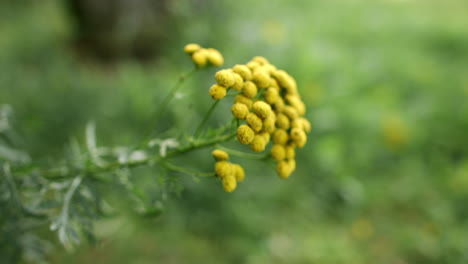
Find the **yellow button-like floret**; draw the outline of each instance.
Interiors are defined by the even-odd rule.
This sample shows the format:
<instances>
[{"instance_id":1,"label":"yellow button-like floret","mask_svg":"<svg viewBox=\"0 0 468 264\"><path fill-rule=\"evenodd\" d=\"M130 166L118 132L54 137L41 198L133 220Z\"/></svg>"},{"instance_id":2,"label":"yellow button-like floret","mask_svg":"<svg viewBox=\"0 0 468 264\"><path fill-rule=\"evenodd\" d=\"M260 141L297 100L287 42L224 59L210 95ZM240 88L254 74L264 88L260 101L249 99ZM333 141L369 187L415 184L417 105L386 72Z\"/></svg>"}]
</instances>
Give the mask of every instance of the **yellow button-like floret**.
<instances>
[{"instance_id":1,"label":"yellow button-like floret","mask_svg":"<svg viewBox=\"0 0 468 264\"><path fill-rule=\"evenodd\" d=\"M247 125L240 125L237 130L237 138L240 143L245 145L251 143L255 136L255 133L253 129Z\"/></svg>"},{"instance_id":2,"label":"yellow button-like floret","mask_svg":"<svg viewBox=\"0 0 468 264\"><path fill-rule=\"evenodd\" d=\"M249 124L249 125L255 132L259 132L262 128L263 127L263 123L260 117L259 117L254 113L249 113L248 115L247 113L246 120L247 124Z\"/></svg>"},{"instance_id":3,"label":"yellow button-like floret","mask_svg":"<svg viewBox=\"0 0 468 264\"><path fill-rule=\"evenodd\" d=\"M192 60L198 67L202 67L206 65L207 63L208 58L207 57L207 51L204 49L200 49L192 54Z\"/></svg>"},{"instance_id":4,"label":"yellow button-like floret","mask_svg":"<svg viewBox=\"0 0 468 264\"><path fill-rule=\"evenodd\" d=\"M256 96L258 91L257 87L254 83L250 81L246 81L243 86L242 91L245 96L249 98L252 98Z\"/></svg>"},{"instance_id":5,"label":"yellow button-like floret","mask_svg":"<svg viewBox=\"0 0 468 264\"><path fill-rule=\"evenodd\" d=\"M292 169L290 165L285 161L281 161L277 163L277 168L276 166L277 174L283 179L287 179L290 175L292 173Z\"/></svg>"},{"instance_id":6,"label":"yellow button-like floret","mask_svg":"<svg viewBox=\"0 0 468 264\"><path fill-rule=\"evenodd\" d=\"M262 71L255 71L252 77L253 82L261 89L264 88L268 88L270 85L271 84L269 75L266 72Z\"/></svg>"},{"instance_id":7,"label":"yellow button-like floret","mask_svg":"<svg viewBox=\"0 0 468 264\"><path fill-rule=\"evenodd\" d=\"M212 48L208 48L210 49L207 49L207 58L210 64L217 67L222 65L224 63L224 59L220 52L217 50Z\"/></svg>"},{"instance_id":8,"label":"yellow button-like floret","mask_svg":"<svg viewBox=\"0 0 468 264\"><path fill-rule=\"evenodd\" d=\"M288 105L283 108L283 112L290 120L294 120L294 119L298 118L298 114L296 109L293 107Z\"/></svg>"},{"instance_id":9,"label":"yellow button-like floret","mask_svg":"<svg viewBox=\"0 0 468 264\"><path fill-rule=\"evenodd\" d=\"M285 148L285 158L288 159L294 159L295 157L295 150L294 146L290 145L286 145Z\"/></svg>"},{"instance_id":10,"label":"yellow button-like floret","mask_svg":"<svg viewBox=\"0 0 468 264\"><path fill-rule=\"evenodd\" d=\"M259 134L256 134L252 142L249 145L250 149L254 152L261 152L265 150L266 145L266 141L264 137Z\"/></svg>"},{"instance_id":11,"label":"yellow button-like floret","mask_svg":"<svg viewBox=\"0 0 468 264\"><path fill-rule=\"evenodd\" d=\"M271 149L270 152L272 158L276 161L282 161L284 158L285 160L285 149L284 145L276 144L274 144Z\"/></svg>"},{"instance_id":12,"label":"yellow button-like floret","mask_svg":"<svg viewBox=\"0 0 468 264\"><path fill-rule=\"evenodd\" d=\"M185 52L189 54L191 54L201 49L200 45L194 43L191 43L186 45L185 44L184 51Z\"/></svg>"},{"instance_id":13,"label":"yellow button-like floret","mask_svg":"<svg viewBox=\"0 0 468 264\"><path fill-rule=\"evenodd\" d=\"M298 128L292 128L290 132L290 136L294 143L297 147L302 148L305 144L307 140L307 137L305 133L302 129Z\"/></svg>"},{"instance_id":14,"label":"yellow button-like floret","mask_svg":"<svg viewBox=\"0 0 468 264\"><path fill-rule=\"evenodd\" d=\"M226 161L219 161L215 163L215 172L218 177L223 178L229 175L233 175L233 169L232 164Z\"/></svg>"},{"instance_id":15,"label":"yellow button-like floret","mask_svg":"<svg viewBox=\"0 0 468 264\"><path fill-rule=\"evenodd\" d=\"M263 120L263 130L271 134L272 133L275 131L276 127L275 122L276 124L276 116L273 111L270 115Z\"/></svg>"},{"instance_id":16,"label":"yellow button-like floret","mask_svg":"<svg viewBox=\"0 0 468 264\"><path fill-rule=\"evenodd\" d=\"M239 165L237 164L233 164L233 167L235 178L238 182L242 182L243 181L245 177L245 173L243 168Z\"/></svg>"},{"instance_id":17,"label":"yellow button-like floret","mask_svg":"<svg viewBox=\"0 0 468 264\"><path fill-rule=\"evenodd\" d=\"M217 72L216 71L215 77L216 81L218 84L227 88L231 87L235 83L235 79L232 72L228 70L221 70Z\"/></svg>"},{"instance_id":18,"label":"yellow button-like floret","mask_svg":"<svg viewBox=\"0 0 468 264\"><path fill-rule=\"evenodd\" d=\"M225 192L232 192L237 186L237 184L235 176L232 174L230 174L223 178L222 179L222 185Z\"/></svg>"},{"instance_id":19,"label":"yellow button-like floret","mask_svg":"<svg viewBox=\"0 0 468 264\"><path fill-rule=\"evenodd\" d=\"M229 157L228 153L227 153L224 151L217 149L216 149L212 151L212 155L215 159L217 161L224 161L228 159Z\"/></svg>"},{"instance_id":20,"label":"yellow button-like floret","mask_svg":"<svg viewBox=\"0 0 468 264\"><path fill-rule=\"evenodd\" d=\"M286 130L281 129L277 129L273 134L273 143L276 144L285 145L287 142L289 138L288 134L286 131Z\"/></svg>"},{"instance_id":21,"label":"yellow button-like floret","mask_svg":"<svg viewBox=\"0 0 468 264\"><path fill-rule=\"evenodd\" d=\"M231 111L234 117L238 119L245 119L247 114L249 113L249 109L248 108L245 104L239 103L234 103L231 108Z\"/></svg>"},{"instance_id":22,"label":"yellow button-like floret","mask_svg":"<svg viewBox=\"0 0 468 264\"><path fill-rule=\"evenodd\" d=\"M273 104L277 101L279 97L279 93L278 92L275 88L271 87L270 88L266 88L268 89L264 92L263 96L266 102L271 105L272 104Z\"/></svg>"},{"instance_id":23,"label":"yellow button-like floret","mask_svg":"<svg viewBox=\"0 0 468 264\"><path fill-rule=\"evenodd\" d=\"M290 128L290 122L288 118L285 114L281 113L278 113L276 117L276 125L278 128L285 129L285 130Z\"/></svg>"},{"instance_id":24,"label":"yellow button-like floret","mask_svg":"<svg viewBox=\"0 0 468 264\"><path fill-rule=\"evenodd\" d=\"M253 104L252 100L247 97L243 95L237 95L234 99L234 103L240 103L244 104L249 108L247 109L251 109L252 108L252 104Z\"/></svg>"},{"instance_id":25,"label":"yellow button-like floret","mask_svg":"<svg viewBox=\"0 0 468 264\"><path fill-rule=\"evenodd\" d=\"M265 58L261 56L256 56L250 61L253 61L259 63L261 65L269 64L269 61Z\"/></svg>"},{"instance_id":26,"label":"yellow button-like floret","mask_svg":"<svg viewBox=\"0 0 468 264\"><path fill-rule=\"evenodd\" d=\"M236 74L238 73L233 72L234 79L235 81L231 88L237 91L241 91L244 85L244 81L240 74Z\"/></svg>"},{"instance_id":27,"label":"yellow button-like floret","mask_svg":"<svg viewBox=\"0 0 468 264\"><path fill-rule=\"evenodd\" d=\"M209 94L214 100L219 100L225 97L227 92L227 89L223 86L216 84L215 84L210 87Z\"/></svg>"},{"instance_id":28,"label":"yellow button-like floret","mask_svg":"<svg viewBox=\"0 0 468 264\"><path fill-rule=\"evenodd\" d=\"M263 101L256 101L252 106L253 111L261 118L264 119L268 117L272 112L271 107L270 105Z\"/></svg>"},{"instance_id":29,"label":"yellow button-like floret","mask_svg":"<svg viewBox=\"0 0 468 264\"><path fill-rule=\"evenodd\" d=\"M234 72L239 74L244 80L248 81L252 79L252 73L250 69L247 66L243 65L238 65L240 64L233 66L233 70Z\"/></svg>"}]
</instances>

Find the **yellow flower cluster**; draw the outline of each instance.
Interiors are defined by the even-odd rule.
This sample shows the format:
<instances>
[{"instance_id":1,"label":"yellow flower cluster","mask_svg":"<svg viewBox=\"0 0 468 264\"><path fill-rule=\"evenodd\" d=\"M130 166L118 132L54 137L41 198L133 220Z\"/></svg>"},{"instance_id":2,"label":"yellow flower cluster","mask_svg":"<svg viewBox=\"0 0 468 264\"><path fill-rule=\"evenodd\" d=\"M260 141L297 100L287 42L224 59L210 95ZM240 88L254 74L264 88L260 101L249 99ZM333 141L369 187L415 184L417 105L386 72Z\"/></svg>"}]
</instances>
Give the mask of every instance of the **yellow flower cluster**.
<instances>
[{"instance_id":1,"label":"yellow flower cluster","mask_svg":"<svg viewBox=\"0 0 468 264\"><path fill-rule=\"evenodd\" d=\"M191 44L187 44L184 48L184 52L190 55L193 61L197 67L203 67L207 65L208 63L214 66L220 66L224 63L224 59L220 52L218 50L211 48L203 48L199 45L198 44L190 43Z\"/></svg>"},{"instance_id":2,"label":"yellow flower cluster","mask_svg":"<svg viewBox=\"0 0 468 264\"><path fill-rule=\"evenodd\" d=\"M288 178L295 169L295 148L301 148L306 144L307 138L306 133L310 131L310 123L303 117L306 111L306 107L300 97L295 80L286 72L278 69L264 58L257 56L245 65L236 65L232 68L218 71L215 76L217 83L210 88L209 94L215 100L223 99L228 89L239 91L231 108L232 115L236 118L246 122L237 128L237 139L242 144L248 145L253 152L263 152L271 139L273 143L270 152L271 156L277 163L277 173L282 178Z\"/></svg>"},{"instance_id":3,"label":"yellow flower cluster","mask_svg":"<svg viewBox=\"0 0 468 264\"><path fill-rule=\"evenodd\" d=\"M221 179L222 184L224 191L228 192L232 192L236 187L238 182L244 181L245 174L243 169L240 165L228 162L229 156L226 152L221 150L217 149L211 152L216 161L214 168L217 177Z\"/></svg>"}]
</instances>

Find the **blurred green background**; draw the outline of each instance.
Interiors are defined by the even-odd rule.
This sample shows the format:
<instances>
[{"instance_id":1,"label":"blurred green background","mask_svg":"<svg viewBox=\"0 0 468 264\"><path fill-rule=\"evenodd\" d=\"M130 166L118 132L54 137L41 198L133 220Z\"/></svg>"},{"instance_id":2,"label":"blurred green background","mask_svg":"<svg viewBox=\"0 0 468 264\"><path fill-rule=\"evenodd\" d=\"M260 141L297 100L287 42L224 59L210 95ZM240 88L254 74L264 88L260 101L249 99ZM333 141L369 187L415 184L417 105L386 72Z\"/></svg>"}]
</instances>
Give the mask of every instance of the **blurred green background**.
<instances>
[{"instance_id":1,"label":"blurred green background","mask_svg":"<svg viewBox=\"0 0 468 264\"><path fill-rule=\"evenodd\" d=\"M36 162L44 163L60 157L70 137L83 138L86 123L92 119L97 125L98 144L103 145L132 145L141 138L156 107L180 75L191 70L192 63L181 50L189 41L219 49L224 55L227 67L246 62L254 56L261 55L296 78L300 92L308 107L307 117L313 125L306 147L297 151L297 171L287 180L280 180L267 164L252 161L234 160L245 165L247 178L233 194L225 194L217 181L206 179L196 182L190 177L180 177L185 188L179 195L172 195L161 204L165 211L158 218L142 220L129 215L97 222L95 229L99 239L96 245L84 244L72 253L66 253L56 244L48 260L52 263L443 263L468 263L468 2L459 0L381 0L219 1L209 0L187 1L95 1L106 6L99 12L77 7L78 1L41 0L0 1L0 104L9 104L14 111L18 128L23 138L20 146L28 151ZM184 129L193 130L211 101L207 94L215 68L198 73L184 85L178 98L157 127L165 137ZM190 167L205 171L210 171L212 163L208 148L202 155L188 158ZM221 125L230 115L227 100L209 123L215 127ZM56 242L56 235L49 233L44 236ZM155 171L141 170L142 174L151 175Z\"/></svg>"}]
</instances>

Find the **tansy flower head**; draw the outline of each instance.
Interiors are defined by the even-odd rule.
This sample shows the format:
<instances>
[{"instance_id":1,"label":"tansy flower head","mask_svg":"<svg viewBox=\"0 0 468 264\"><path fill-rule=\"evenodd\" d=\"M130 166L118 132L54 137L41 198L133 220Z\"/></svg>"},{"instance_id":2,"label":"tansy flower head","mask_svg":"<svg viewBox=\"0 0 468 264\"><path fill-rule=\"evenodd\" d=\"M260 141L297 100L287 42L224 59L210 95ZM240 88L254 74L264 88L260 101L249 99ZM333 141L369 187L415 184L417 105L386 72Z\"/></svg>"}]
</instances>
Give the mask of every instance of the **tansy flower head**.
<instances>
[{"instance_id":1,"label":"tansy flower head","mask_svg":"<svg viewBox=\"0 0 468 264\"><path fill-rule=\"evenodd\" d=\"M220 52L217 50L212 48L208 48L210 49L207 49L207 56L208 62L214 66L218 67L222 65L224 63L224 59Z\"/></svg>"},{"instance_id":2,"label":"tansy flower head","mask_svg":"<svg viewBox=\"0 0 468 264\"><path fill-rule=\"evenodd\" d=\"M212 155L215 159L217 161L223 161L228 160L229 156L226 152L218 149L212 151Z\"/></svg>"},{"instance_id":3,"label":"tansy flower head","mask_svg":"<svg viewBox=\"0 0 468 264\"><path fill-rule=\"evenodd\" d=\"M236 118L239 119L245 119L247 115L248 113L249 115L249 110L247 106L245 104L239 103L234 103L231 108L232 115Z\"/></svg>"},{"instance_id":4,"label":"tansy flower head","mask_svg":"<svg viewBox=\"0 0 468 264\"><path fill-rule=\"evenodd\" d=\"M238 182L242 182L243 181L245 177L245 173L243 168L239 165L237 164L233 164L233 167L235 178Z\"/></svg>"},{"instance_id":5,"label":"tansy flower head","mask_svg":"<svg viewBox=\"0 0 468 264\"><path fill-rule=\"evenodd\" d=\"M235 84L235 79L233 75L233 73L228 70L219 70L215 75L216 82L220 85L225 87L228 88Z\"/></svg>"},{"instance_id":6,"label":"tansy flower head","mask_svg":"<svg viewBox=\"0 0 468 264\"><path fill-rule=\"evenodd\" d=\"M276 144L274 144L271 149L270 152L271 155L274 160L280 162L278 161L282 161L284 158L285 160L286 152L284 145Z\"/></svg>"},{"instance_id":7,"label":"tansy flower head","mask_svg":"<svg viewBox=\"0 0 468 264\"><path fill-rule=\"evenodd\" d=\"M249 145L250 149L254 152L261 152L264 150L265 150L266 145L266 141L264 137L262 135L258 134L257 133L254 137L254 138L252 141Z\"/></svg>"},{"instance_id":8,"label":"tansy flower head","mask_svg":"<svg viewBox=\"0 0 468 264\"><path fill-rule=\"evenodd\" d=\"M244 65L238 65L240 64L233 66L233 70L234 72L239 74L244 80L248 81L252 79L252 75L251 71L248 67Z\"/></svg>"},{"instance_id":9,"label":"tansy flower head","mask_svg":"<svg viewBox=\"0 0 468 264\"><path fill-rule=\"evenodd\" d=\"M290 126L290 122L288 118L285 114L281 113L278 113L276 117L276 124L278 128L286 130L287 128L288 130Z\"/></svg>"},{"instance_id":10,"label":"tansy flower head","mask_svg":"<svg viewBox=\"0 0 468 264\"><path fill-rule=\"evenodd\" d=\"M233 76L235 81L231 88L234 90L239 91L241 91L244 85L244 81L242 77L237 73L233 72L235 73L232 73Z\"/></svg>"},{"instance_id":11,"label":"tansy flower head","mask_svg":"<svg viewBox=\"0 0 468 264\"><path fill-rule=\"evenodd\" d=\"M254 83L250 81L246 81L243 86L242 91L245 96L249 98L252 98L256 96L258 91L257 87Z\"/></svg>"},{"instance_id":12,"label":"tansy flower head","mask_svg":"<svg viewBox=\"0 0 468 264\"><path fill-rule=\"evenodd\" d=\"M207 63L208 59L206 51L207 50L201 49L192 54L192 61L199 67L204 67Z\"/></svg>"},{"instance_id":13,"label":"tansy flower head","mask_svg":"<svg viewBox=\"0 0 468 264\"><path fill-rule=\"evenodd\" d=\"M258 116L254 113L248 113L246 116L246 121L249 125L255 132L259 132L262 128L263 127L263 123L260 117Z\"/></svg>"},{"instance_id":14,"label":"tansy flower head","mask_svg":"<svg viewBox=\"0 0 468 264\"><path fill-rule=\"evenodd\" d=\"M191 54L201 49L200 45L194 43L191 43L186 45L185 44L184 51L185 52L189 54Z\"/></svg>"},{"instance_id":15,"label":"tansy flower head","mask_svg":"<svg viewBox=\"0 0 468 264\"><path fill-rule=\"evenodd\" d=\"M251 109L252 108L252 104L253 104L252 100L247 97L243 95L237 95L234 100L234 103L240 103L244 104L249 108L247 109Z\"/></svg>"},{"instance_id":16,"label":"tansy flower head","mask_svg":"<svg viewBox=\"0 0 468 264\"><path fill-rule=\"evenodd\" d=\"M281 129L277 129L273 134L273 140L274 144L276 144L285 145L287 142L289 138L288 134L286 131L286 130Z\"/></svg>"},{"instance_id":17,"label":"tansy flower head","mask_svg":"<svg viewBox=\"0 0 468 264\"><path fill-rule=\"evenodd\" d=\"M265 88L269 87L270 83L270 78L266 72L262 71L256 71L253 75L252 79L254 83L259 87L257 88Z\"/></svg>"},{"instance_id":18,"label":"tansy flower head","mask_svg":"<svg viewBox=\"0 0 468 264\"><path fill-rule=\"evenodd\" d=\"M227 90L225 87L217 84L215 84L210 87L209 94L214 100L219 100L226 96Z\"/></svg>"},{"instance_id":19,"label":"tansy flower head","mask_svg":"<svg viewBox=\"0 0 468 264\"><path fill-rule=\"evenodd\" d=\"M233 169L232 164L226 161L219 161L215 163L215 172L218 177L223 178L229 175L232 175L233 173Z\"/></svg>"},{"instance_id":20,"label":"tansy flower head","mask_svg":"<svg viewBox=\"0 0 468 264\"><path fill-rule=\"evenodd\" d=\"M237 132L237 137L238 141L242 144L247 144L251 143L255 136L255 133L253 129L247 125L242 125L238 127Z\"/></svg>"},{"instance_id":21,"label":"tansy flower head","mask_svg":"<svg viewBox=\"0 0 468 264\"><path fill-rule=\"evenodd\" d=\"M293 170L292 165L287 162L283 160L283 161L278 162L276 167L277 173L282 179L286 179L289 177Z\"/></svg>"},{"instance_id":22,"label":"tansy flower head","mask_svg":"<svg viewBox=\"0 0 468 264\"><path fill-rule=\"evenodd\" d=\"M287 72L278 69L263 57L257 56L245 65L237 64L232 68L219 71L214 75L217 83L210 88L210 95L213 99L218 100L226 96L227 89L232 89L241 92L236 95L231 109L232 115L237 119L237 123L246 122L237 126L237 138L240 143L246 145L254 152L264 152L271 138L273 143L269 152L272 159L277 162L277 174L282 178L288 178L295 169L296 165L295 154L295 148L304 146L307 141L306 133L310 131L311 126L308 120L304 118L306 107L298 92L296 81ZM244 176L244 171L239 165L228 163L230 168L225 168L222 162L226 162L227 157L217 153L217 175L223 174L223 186L226 191L232 191L236 185L236 181L241 181ZM192 48L195 54L204 50ZM234 182L231 177L234 176Z\"/></svg>"},{"instance_id":23,"label":"tansy flower head","mask_svg":"<svg viewBox=\"0 0 468 264\"><path fill-rule=\"evenodd\" d=\"M256 101L252 106L253 110L260 118L264 119L268 117L272 112L271 107L270 105L263 101Z\"/></svg>"},{"instance_id":24,"label":"tansy flower head","mask_svg":"<svg viewBox=\"0 0 468 264\"><path fill-rule=\"evenodd\" d=\"M225 192L232 192L237 186L237 184L236 179L234 174L230 174L222 178L222 185Z\"/></svg>"}]
</instances>

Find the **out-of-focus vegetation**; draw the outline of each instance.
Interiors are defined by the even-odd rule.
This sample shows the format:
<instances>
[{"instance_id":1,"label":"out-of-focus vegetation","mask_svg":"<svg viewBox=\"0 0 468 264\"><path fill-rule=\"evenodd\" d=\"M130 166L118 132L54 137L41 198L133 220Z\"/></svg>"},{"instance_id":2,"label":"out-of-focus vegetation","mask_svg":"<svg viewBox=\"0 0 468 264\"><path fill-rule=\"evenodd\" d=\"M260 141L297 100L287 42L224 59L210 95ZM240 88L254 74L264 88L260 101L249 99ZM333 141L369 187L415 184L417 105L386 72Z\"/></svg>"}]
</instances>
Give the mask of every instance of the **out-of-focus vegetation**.
<instances>
[{"instance_id":1,"label":"out-of-focus vegetation","mask_svg":"<svg viewBox=\"0 0 468 264\"><path fill-rule=\"evenodd\" d=\"M73 44L75 35L73 20L64 2L59 0L29 1L0 2L0 104L7 105L1 113L12 112L19 137L14 139L16 145L46 167L60 157L70 138L78 138L82 143L85 125L92 119L96 125L97 141L104 145L133 145L141 138L156 107L179 75L192 69L191 62L182 52L183 45L191 41L219 49L224 55L227 67L245 62L255 55L262 55L295 77L308 108L307 116L313 127L307 146L297 151L297 171L287 180L280 180L269 166L257 161L246 162L246 179L233 194L225 194L213 179L194 180L190 177L180 177L184 190L161 201L163 212L159 217L142 219L125 213L113 218L99 220L94 227L97 237L96 244L83 244L73 252L65 253L59 245L47 244L47 260L53 263L322 263L468 263L468 75L468 3L463 1L381 0L330 1L326 0L280 1L200 1L195 4L180 0L167 2L172 17L178 21L177 31L167 24L165 41L154 43L159 52L154 61L142 63L129 57L111 64L80 56ZM158 129L166 138L183 129L193 129L207 108L208 88L213 81L214 69L198 73L184 85L178 98L158 125ZM193 167L207 172L213 163L208 150L183 161ZM227 103L210 121L213 126L219 125L230 114ZM45 227L30 228L42 239L57 241L56 236ZM155 185L155 171L142 169L133 175ZM111 190L101 190L117 204L123 198ZM2 242L12 240L16 230L9 230L8 236L2 234ZM22 257L37 262L34 250ZM32 243L29 233L23 233L22 243ZM120 212L126 212L126 203L122 202ZM0 251L11 250L3 242ZM2 212L8 205L0 204Z\"/></svg>"}]
</instances>

